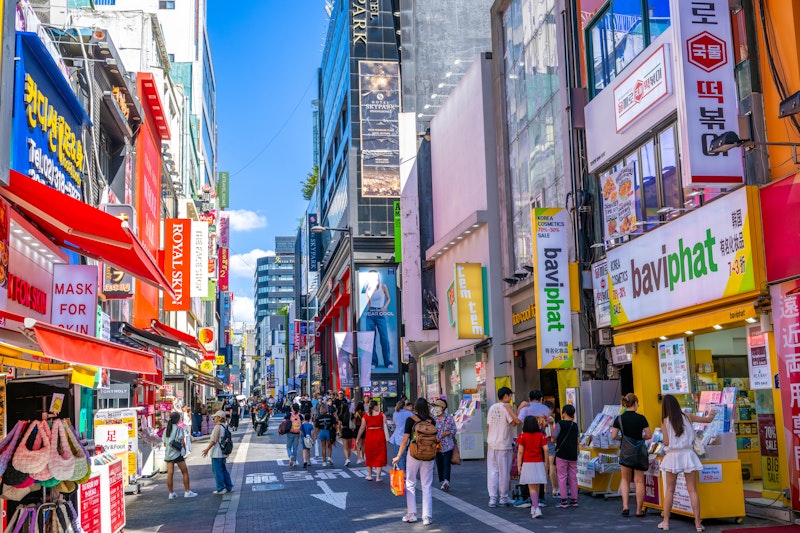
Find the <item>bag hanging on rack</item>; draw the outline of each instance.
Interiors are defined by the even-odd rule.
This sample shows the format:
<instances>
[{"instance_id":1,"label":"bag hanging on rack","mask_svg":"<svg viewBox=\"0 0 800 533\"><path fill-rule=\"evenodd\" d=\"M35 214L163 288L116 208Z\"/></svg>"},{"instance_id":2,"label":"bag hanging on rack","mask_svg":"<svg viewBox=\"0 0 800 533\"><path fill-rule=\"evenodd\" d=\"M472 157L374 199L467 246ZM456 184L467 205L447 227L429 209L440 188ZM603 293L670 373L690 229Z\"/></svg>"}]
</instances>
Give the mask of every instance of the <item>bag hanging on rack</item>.
<instances>
[{"instance_id":1,"label":"bag hanging on rack","mask_svg":"<svg viewBox=\"0 0 800 533\"><path fill-rule=\"evenodd\" d=\"M77 482L79 484L86 482L91 475L90 466L90 460L87 452L80 443L78 436L71 424L67 422L67 427L65 427L65 432L69 446L75 458L75 466L72 475L68 480Z\"/></svg>"},{"instance_id":2,"label":"bag hanging on rack","mask_svg":"<svg viewBox=\"0 0 800 533\"><path fill-rule=\"evenodd\" d=\"M43 470L46 466L50 458L50 443L49 438L45 438L48 434L41 430L41 421L34 421L29 424L28 428L14 454L11 464L20 472L31 474L37 473ZM36 432L31 450L28 447L28 441L33 431Z\"/></svg>"},{"instance_id":3,"label":"bag hanging on rack","mask_svg":"<svg viewBox=\"0 0 800 533\"><path fill-rule=\"evenodd\" d=\"M59 480L69 480L74 472L76 460L71 450L63 423L61 419L56 419L53 423L51 434L51 458L48 464L49 469L53 477Z\"/></svg>"},{"instance_id":4,"label":"bag hanging on rack","mask_svg":"<svg viewBox=\"0 0 800 533\"><path fill-rule=\"evenodd\" d=\"M54 480L53 476L49 468L49 463L52 457L52 439L51 441L52 433L47 421L39 421L39 432L42 434L43 442L46 440L48 443L47 449L48 453L48 459L43 468L36 472L31 474L35 481L42 483L45 487L51 487L58 483L58 480Z\"/></svg>"},{"instance_id":5,"label":"bag hanging on rack","mask_svg":"<svg viewBox=\"0 0 800 533\"><path fill-rule=\"evenodd\" d=\"M4 533L19 533L31 531L36 531L36 508L32 507L18 506L14 514L9 519Z\"/></svg>"},{"instance_id":6,"label":"bag hanging on rack","mask_svg":"<svg viewBox=\"0 0 800 533\"><path fill-rule=\"evenodd\" d=\"M0 443L0 477L4 474L12 458L21 437L25 431L26 423L25 421L18 421L12 430Z\"/></svg>"}]
</instances>

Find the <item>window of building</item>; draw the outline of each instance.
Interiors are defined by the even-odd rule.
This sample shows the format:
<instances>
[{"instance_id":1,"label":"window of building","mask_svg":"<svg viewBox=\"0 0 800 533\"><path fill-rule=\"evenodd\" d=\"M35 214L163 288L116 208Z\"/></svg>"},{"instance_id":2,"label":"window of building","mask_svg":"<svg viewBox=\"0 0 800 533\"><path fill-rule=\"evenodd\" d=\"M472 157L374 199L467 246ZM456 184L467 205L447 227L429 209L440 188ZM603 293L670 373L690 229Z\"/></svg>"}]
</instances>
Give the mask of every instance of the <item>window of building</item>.
<instances>
[{"instance_id":1,"label":"window of building","mask_svg":"<svg viewBox=\"0 0 800 533\"><path fill-rule=\"evenodd\" d=\"M174 63L175 59L175 54L168 54L168 58L170 62L170 63Z\"/></svg>"},{"instance_id":2,"label":"window of building","mask_svg":"<svg viewBox=\"0 0 800 533\"><path fill-rule=\"evenodd\" d=\"M175 1L173 0L160 0L159 3L159 9L162 9L167 10L165 9L174 10L175 8Z\"/></svg>"},{"instance_id":3,"label":"window of building","mask_svg":"<svg viewBox=\"0 0 800 533\"><path fill-rule=\"evenodd\" d=\"M649 45L670 26L670 17L669 0L610 0L593 18L586 26L585 37L589 79L590 96L596 95L617 76Z\"/></svg>"}]
</instances>

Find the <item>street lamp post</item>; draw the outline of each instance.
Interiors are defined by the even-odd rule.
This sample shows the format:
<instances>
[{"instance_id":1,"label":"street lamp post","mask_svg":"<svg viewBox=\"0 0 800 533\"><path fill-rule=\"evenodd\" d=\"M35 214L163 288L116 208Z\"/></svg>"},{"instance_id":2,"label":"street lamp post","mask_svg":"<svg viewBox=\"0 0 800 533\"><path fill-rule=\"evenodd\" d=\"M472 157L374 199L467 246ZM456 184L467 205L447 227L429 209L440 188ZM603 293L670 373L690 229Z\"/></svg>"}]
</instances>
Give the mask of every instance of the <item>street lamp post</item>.
<instances>
[{"instance_id":1,"label":"street lamp post","mask_svg":"<svg viewBox=\"0 0 800 533\"><path fill-rule=\"evenodd\" d=\"M356 277L354 253L353 231L351 227L339 228L320 226L313 226L308 230L312 233L322 233L329 230L334 231L346 232L348 236L349 250L350 282L350 301L352 333L353 353L355 357L355 364L353 368L354 390L354 401L362 401L362 393L360 385L360 365L357 334L358 330L358 306L356 283Z\"/></svg>"}]
</instances>

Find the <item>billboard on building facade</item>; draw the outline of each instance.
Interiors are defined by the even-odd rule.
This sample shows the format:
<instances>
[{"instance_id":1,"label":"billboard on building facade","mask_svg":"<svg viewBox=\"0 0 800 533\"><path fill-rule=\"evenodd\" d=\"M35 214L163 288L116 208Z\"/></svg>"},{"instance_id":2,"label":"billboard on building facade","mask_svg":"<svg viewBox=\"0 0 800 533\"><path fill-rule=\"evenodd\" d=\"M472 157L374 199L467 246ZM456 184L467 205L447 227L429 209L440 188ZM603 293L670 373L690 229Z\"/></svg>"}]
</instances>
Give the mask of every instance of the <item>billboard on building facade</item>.
<instances>
[{"instance_id":1,"label":"billboard on building facade","mask_svg":"<svg viewBox=\"0 0 800 533\"><path fill-rule=\"evenodd\" d=\"M399 147L400 73L399 64L394 61L373 61L361 60L359 65L360 124L361 156L361 197L400 197Z\"/></svg>"},{"instance_id":2,"label":"billboard on building facade","mask_svg":"<svg viewBox=\"0 0 800 533\"><path fill-rule=\"evenodd\" d=\"M484 299L483 266L479 263L456 263L454 267L455 282L453 288L455 317L456 339L483 339L487 334Z\"/></svg>"},{"instance_id":3,"label":"billboard on building facade","mask_svg":"<svg viewBox=\"0 0 800 533\"><path fill-rule=\"evenodd\" d=\"M369 331L375 333L374 344L371 358L372 364L372 372L378 374L398 374L399 348L399 340L396 268L392 267L359 267L357 282L358 291L359 331Z\"/></svg>"},{"instance_id":4,"label":"billboard on building facade","mask_svg":"<svg viewBox=\"0 0 800 533\"><path fill-rule=\"evenodd\" d=\"M352 333L342 332L335 332L334 336L337 352L337 364L340 387L353 387L355 382L354 379L354 366L356 363L353 357L353 344ZM370 387L371 376L374 371L370 363L373 352L375 340L375 332L359 332L358 336L359 362L359 387Z\"/></svg>"}]
</instances>

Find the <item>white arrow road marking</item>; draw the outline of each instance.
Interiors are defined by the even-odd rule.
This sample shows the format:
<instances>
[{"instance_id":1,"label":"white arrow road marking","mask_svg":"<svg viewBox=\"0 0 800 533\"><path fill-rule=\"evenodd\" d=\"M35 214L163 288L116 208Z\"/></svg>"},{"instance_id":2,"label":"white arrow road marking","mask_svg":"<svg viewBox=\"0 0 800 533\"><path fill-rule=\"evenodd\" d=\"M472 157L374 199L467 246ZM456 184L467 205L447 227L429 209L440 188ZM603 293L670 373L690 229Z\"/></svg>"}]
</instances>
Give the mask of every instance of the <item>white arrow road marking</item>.
<instances>
[{"instance_id":1,"label":"white arrow road marking","mask_svg":"<svg viewBox=\"0 0 800 533\"><path fill-rule=\"evenodd\" d=\"M317 483L324 492L324 494L312 494L312 496L322 501L335 506L343 510L346 510L346 500L347 492L333 492L324 481L318 481Z\"/></svg>"}]
</instances>

